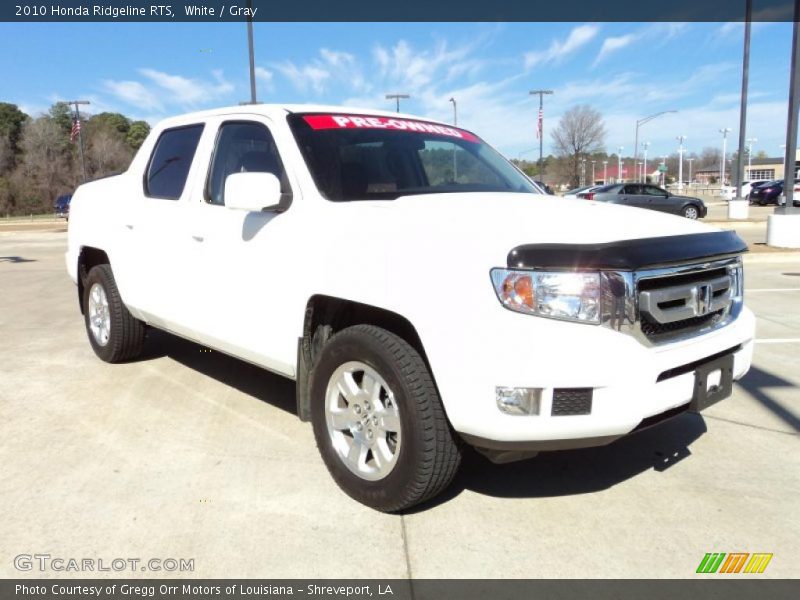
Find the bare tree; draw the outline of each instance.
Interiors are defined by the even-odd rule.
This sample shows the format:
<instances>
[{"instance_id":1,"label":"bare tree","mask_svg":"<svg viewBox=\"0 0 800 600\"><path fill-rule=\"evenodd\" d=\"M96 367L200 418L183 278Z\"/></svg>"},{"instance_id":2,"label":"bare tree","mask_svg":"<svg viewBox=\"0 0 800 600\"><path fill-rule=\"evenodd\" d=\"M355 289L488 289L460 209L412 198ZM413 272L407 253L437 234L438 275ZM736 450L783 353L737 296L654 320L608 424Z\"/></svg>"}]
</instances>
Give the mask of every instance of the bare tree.
<instances>
[{"instance_id":1,"label":"bare tree","mask_svg":"<svg viewBox=\"0 0 800 600\"><path fill-rule=\"evenodd\" d=\"M581 159L589 155L602 150L605 145L605 127L600 113L587 105L578 105L566 111L559 121L558 125L551 135L553 140L557 156L564 159L565 174L573 186L577 186L580 178L579 172Z\"/></svg>"},{"instance_id":2,"label":"bare tree","mask_svg":"<svg viewBox=\"0 0 800 600\"><path fill-rule=\"evenodd\" d=\"M91 177L99 177L123 171L128 167L133 155L133 151L125 142L121 136L105 129L97 129L90 140L86 150L87 160Z\"/></svg>"},{"instance_id":3,"label":"bare tree","mask_svg":"<svg viewBox=\"0 0 800 600\"><path fill-rule=\"evenodd\" d=\"M7 137L0 135L0 176L6 175L10 171L13 164L14 157L10 141Z\"/></svg>"},{"instance_id":4,"label":"bare tree","mask_svg":"<svg viewBox=\"0 0 800 600\"><path fill-rule=\"evenodd\" d=\"M24 125L21 146L23 159L12 175L12 186L20 190L15 199L18 209L35 211L46 209L58 194L71 192L78 182L77 173L74 167L68 139L59 123L54 119L45 116L28 122Z\"/></svg>"},{"instance_id":5,"label":"bare tree","mask_svg":"<svg viewBox=\"0 0 800 600\"><path fill-rule=\"evenodd\" d=\"M712 169L716 168L719 169L721 161L722 154L720 149L715 147L704 147L701 152L698 160L699 164L695 163L696 169Z\"/></svg>"}]
</instances>

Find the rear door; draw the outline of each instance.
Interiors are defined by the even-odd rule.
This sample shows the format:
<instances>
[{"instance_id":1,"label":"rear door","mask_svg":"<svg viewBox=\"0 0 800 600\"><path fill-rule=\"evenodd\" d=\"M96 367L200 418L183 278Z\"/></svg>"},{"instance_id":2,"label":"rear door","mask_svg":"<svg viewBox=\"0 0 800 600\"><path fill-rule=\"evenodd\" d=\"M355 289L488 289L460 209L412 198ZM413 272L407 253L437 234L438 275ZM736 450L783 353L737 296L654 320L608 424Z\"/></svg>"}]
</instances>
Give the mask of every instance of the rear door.
<instances>
[{"instance_id":1,"label":"rear door","mask_svg":"<svg viewBox=\"0 0 800 600\"><path fill-rule=\"evenodd\" d=\"M126 300L133 308L151 324L171 329L182 321L185 285L183 269L186 245L180 242L187 223L185 217L187 200L191 193L193 174L197 168L194 159L199 142L204 130L204 123L198 122L163 130L155 143L141 179L132 182L133 193L130 197L117 246L121 249L120 264Z\"/></svg>"},{"instance_id":2,"label":"rear door","mask_svg":"<svg viewBox=\"0 0 800 600\"><path fill-rule=\"evenodd\" d=\"M630 183L624 185L620 192L620 202L618 203L628 206L632 206L646 208L648 207L648 198L642 194L642 187L640 184Z\"/></svg>"}]
</instances>

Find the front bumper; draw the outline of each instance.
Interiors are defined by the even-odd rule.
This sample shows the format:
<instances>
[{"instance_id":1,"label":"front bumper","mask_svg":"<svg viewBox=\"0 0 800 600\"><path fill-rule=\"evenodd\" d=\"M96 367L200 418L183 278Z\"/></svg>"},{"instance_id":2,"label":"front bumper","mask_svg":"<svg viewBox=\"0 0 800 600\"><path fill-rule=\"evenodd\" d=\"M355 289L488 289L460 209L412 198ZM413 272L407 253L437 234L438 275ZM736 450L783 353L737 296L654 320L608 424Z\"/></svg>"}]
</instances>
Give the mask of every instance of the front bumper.
<instances>
[{"instance_id":1,"label":"front bumper","mask_svg":"<svg viewBox=\"0 0 800 600\"><path fill-rule=\"evenodd\" d=\"M733 379L739 379L749 370L752 358L755 321L753 314L745 307L734 322L700 337L649 348L628 335L595 326L559 322L503 311L492 321L491 334L485 329L481 332L484 342L477 350L473 344L468 354L452 346L448 360L453 367L434 373L451 425L470 443L487 448L510 450L550 450L602 445L612 441L663 415L681 411L694 398L694 371L682 373L680 368L734 348ZM543 388L539 415L523 416L501 413L495 403L495 386ZM553 395L555 388L593 388L591 414L563 416L552 415ZM492 343L491 339L502 340L502 344Z\"/></svg>"}]
</instances>

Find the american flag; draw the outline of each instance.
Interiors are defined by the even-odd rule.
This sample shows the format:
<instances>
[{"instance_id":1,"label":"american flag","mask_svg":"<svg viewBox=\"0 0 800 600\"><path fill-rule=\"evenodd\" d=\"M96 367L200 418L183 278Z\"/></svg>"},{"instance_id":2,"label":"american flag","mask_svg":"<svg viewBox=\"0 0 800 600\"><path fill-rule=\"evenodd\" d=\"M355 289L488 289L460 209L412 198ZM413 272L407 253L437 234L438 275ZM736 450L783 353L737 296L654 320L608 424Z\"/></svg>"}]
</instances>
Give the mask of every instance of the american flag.
<instances>
[{"instance_id":1,"label":"american flag","mask_svg":"<svg viewBox=\"0 0 800 600\"><path fill-rule=\"evenodd\" d=\"M537 139L540 139L542 137L543 119L543 110L540 106L538 114L537 130L536 135Z\"/></svg>"},{"instance_id":2,"label":"american flag","mask_svg":"<svg viewBox=\"0 0 800 600\"><path fill-rule=\"evenodd\" d=\"M80 133L81 127L80 121L76 116L73 120L73 122L70 137L70 143L74 143L78 137Z\"/></svg>"}]
</instances>

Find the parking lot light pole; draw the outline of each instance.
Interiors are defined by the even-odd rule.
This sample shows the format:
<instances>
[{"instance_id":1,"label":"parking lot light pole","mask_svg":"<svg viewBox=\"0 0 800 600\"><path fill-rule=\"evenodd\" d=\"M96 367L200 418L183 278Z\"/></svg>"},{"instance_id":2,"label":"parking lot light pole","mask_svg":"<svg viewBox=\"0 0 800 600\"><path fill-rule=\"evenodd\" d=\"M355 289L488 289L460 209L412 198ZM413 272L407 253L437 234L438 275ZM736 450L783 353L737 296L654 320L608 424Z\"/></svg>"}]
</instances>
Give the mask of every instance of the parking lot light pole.
<instances>
[{"instance_id":1,"label":"parking lot light pole","mask_svg":"<svg viewBox=\"0 0 800 600\"><path fill-rule=\"evenodd\" d=\"M603 164L604 172L603 181L603 185L607 185L607 169L608 161L604 159Z\"/></svg>"},{"instance_id":2,"label":"parking lot light pole","mask_svg":"<svg viewBox=\"0 0 800 600\"><path fill-rule=\"evenodd\" d=\"M596 178L595 173L595 166L596 160L592 160L591 162L592 168L592 181L591 185L595 185Z\"/></svg>"},{"instance_id":3,"label":"parking lot light pole","mask_svg":"<svg viewBox=\"0 0 800 600\"><path fill-rule=\"evenodd\" d=\"M646 141L642 143L643 151L643 160L642 177L641 181L644 182L646 181L647 161L647 152L650 142Z\"/></svg>"},{"instance_id":4,"label":"parking lot light pole","mask_svg":"<svg viewBox=\"0 0 800 600\"><path fill-rule=\"evenodd\" d=\"M457 145L453 143L453 177L454 181L457 181ZM457 126L457 106L456 99L452 96L449 100L453 105L453 110L454 126Z\"/></svg>"},{"instance_id":5,"label":"parking lot light pole","mask_svg":"<svg viewBox=\"0 0 800 600\"><path fill-rule=\"evenodd\" d=\"M410 98L410 95L401 93L397 93L393 94L386 94L385 97L387 99L394 99L396 102L396 112L399 113L400 111L400 99L406 99Z\"/></svg>"},{"instance_id":6,"label":"parking lot light pole","mask_svg":"<svg viewBox=\"0 0 800 600\"><path fill-rule=\"evenodd\" d=\"M636 164L638 157L638 147L639 131L639 127L654 119L665 114L676 113L679 111L675 110L668 110L653 114L643 118L636 121L636 128L634 150L634 164Z\"/></svg>"},{"instance_id":7,"label":"parking lot light pole","mask_svg":"<svg viewBox=\"0 0 800 600\"><path fill-rule=\"evenodd\" d=\"M752 10L752 0L746 0L745 9L743 54L741 91L740 104L740 117L738 143L738 149L736 165L736 172L734 180L735 190L732 198L736 200L742 200L743 162L743 158L747 121L747 103L748 97L749 63L751 30ZM752 150L752 144L748 156L748 163L750 163L750 154ZM748 205L744 203L744 208ZM742 216L746 217L746 213Z\"/></svg>"},{"instance_id":8,"label":"parking lot light pole","mask_svg":"<svg viewBox=\"0 0 800 600\"><path fill-rule=\"evenodd\" d=\"M783 186L784 206L776 206L774 213L768 216L766 243L770 246L800 249L800 210L794 206L794 184L797 173L796 163L798 134L798 111L800 111L800 0L794 0L794 10L788 108L785 144Z\"/></svg>"},{"instance_id":9,"label":"parking lot light pole","mask_svg":"<svg viewBox=\"0 0 800 600\"><path fill-rule=\"evenodd\" d=\"M784 159L784 186L785 206L776 208L776 213L781 212L785 214L798 214L793 205L794 197L794 180L796 176L796 153L798 133L798 111L800 107L800 21L800 0L795 0L791 66L790 74L789 99ZM768 222L768 244L770 235Z\"/></svg>"},{"instance_id":10,"label":"parking lot light pole","mask_svg":"<svg viewBox=\"0 0 800 600\"><path fill-rule=\"evenodd\" d=\"M618 162L617 183L621 182L622 176L622 162L621 153L624 148L623 146L619 146L618 149Z\"/></svg>"},{"instance_id":11,"label":"parking lot light pole","mask_svg":"<svg viewBox=\"0 0 800 600\"><path fill-rule=\"evenodd\" d=\"M683 191L683 156L684 150L683 143L686 138L686 136L681 135L676 138L679 142L679 150L678 148L679 156L679 178L678 187L679 191Z\"/></svg>"},{"instance_id":12,"label":"parking lot light pole","mask_svg":"<svg viewBox=\"0 0 800 600\"><path fill-rule=\"evenodd\" d=\"M720 177L720 186L723 186L725 182L726 166L726 158L727 138L727 134L732 131L730 128L722 128L718 131L723 134L722 156L721 160Z\"/></svg>"},{"instance_id":13,"label":"parking lot light pole","mask_svg":"<svg viewBox=\"0 0 800 600\"><path fill-rule=\"evenodd\" d=\"M755 138L749 138L746 140L748 149L748 179L749 177L749 172L752 167L752 150L753 144L759 141Z\"/></svg>"},{"instance_id":14,"label":"parking lot light pole","mask_svg":"<svg viewBox=\"0 0 800 600\"><path fill-rule=\"evenodd\" d=\"M249 68L250 88L251 96L250 101L252 105L257 103L255 69L254 46L253 33L252 0L248 0L247 5L248 9L247 28L249 62Z\"/></svg>"}]
</instances>

